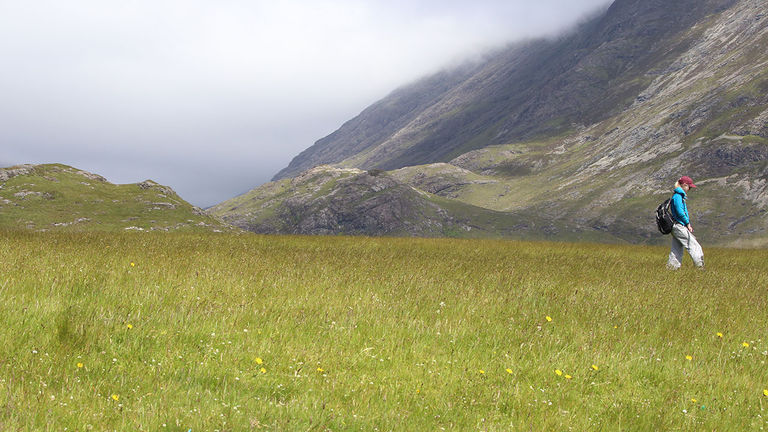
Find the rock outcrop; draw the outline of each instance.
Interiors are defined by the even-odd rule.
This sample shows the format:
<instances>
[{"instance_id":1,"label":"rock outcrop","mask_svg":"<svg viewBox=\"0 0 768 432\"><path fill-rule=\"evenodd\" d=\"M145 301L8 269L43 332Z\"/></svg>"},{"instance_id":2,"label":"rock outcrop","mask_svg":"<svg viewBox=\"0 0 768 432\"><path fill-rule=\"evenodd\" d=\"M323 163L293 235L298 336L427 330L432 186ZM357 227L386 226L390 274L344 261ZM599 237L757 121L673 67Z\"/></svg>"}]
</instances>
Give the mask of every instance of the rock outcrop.
<instances>
[{"instance_id":1,"label":"rock outcrop","mask_svg":"<svg viewBox=\"0 0 768 432\"><path fill-rule=\"evenodd\" d=\"M407 184L397 181L387 173L352 169L339 169L321 166L307 171L288 181L287 192L270 195L268 191L254 191L250 196L223 203L210 209L211 213L236 226L260 233L381 235L437 235L453 223L439 205L431 202ZM252 212L246 210L254 199L259 204L256 210L267 213L272 217L251 219Z\"/></svg>"}]
</instances>

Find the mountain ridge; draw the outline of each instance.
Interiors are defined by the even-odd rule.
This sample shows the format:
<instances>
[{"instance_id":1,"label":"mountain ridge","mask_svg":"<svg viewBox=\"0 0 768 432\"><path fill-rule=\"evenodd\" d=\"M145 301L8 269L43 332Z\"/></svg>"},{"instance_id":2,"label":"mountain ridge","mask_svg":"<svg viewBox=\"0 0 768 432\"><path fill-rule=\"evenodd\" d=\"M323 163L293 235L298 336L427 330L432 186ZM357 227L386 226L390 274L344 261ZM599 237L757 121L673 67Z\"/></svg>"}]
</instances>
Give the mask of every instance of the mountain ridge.
<instances>
[{"instance_id":1,"label":"mountain ridge","mask_svg":"<svg viewBox=\"0 0 768 432\"><path fill-rule=\"evenodd\" d=\"M704 15L716 13L736 0L684 1L670 5L662 1L647 2L644 6L633 0L620 0L613 3L604 14L579 25L571 34L552 40L542 39L515 44L493 56L482 65L463 68L462 73L440 73L397 91L365 110L366 118L359 116L305 151L274 179L284 178L286 174L312 168L305 161L313 151L347 147L349 142L360 138L347 126L359 120L368 120L382 106L386 106L405 92L420 93L422 83L430 83L430 88L436 87L435 82L447 76L460 83L432 97L433 102L420 111L409 111L409 122L403 127L389 127L389 122L379 122L378 126L388 132L379 131L376 136L385 138L350 157L330 159L326 156L322 162L371 169L395 169L410 165L448 161L462 153L486 146L561 134L576 126L593 124L631 104L638 93L651 79L640 74L656 64L661 51L683 51L687 40L676 41L674 46L655 43L671 34L685 32L690 24Z\"/></svg>"},{"instance_id":2,"label":"mountain ridge","mask_svg":"<svg viewBox=\"0 0 768 432\"><path fill-rule=\"evenodd\" d=\"M302 152L285 168L280 171L273 177L273 181L294 176L300 172L312 167L337 162L339 150L343 155L353 155L364 151L382 140L386 132L381 130L381 125L397 128L404 126L409 114L423 110L430 105L447 90L463 79L474 70L474 65L467 64L450 71L445 70L395 90L388 96L362 111L358 116L346 122L340 129L317 141L313 147ZM346 140L347 136L355 136L355 141ZM342 148L338 148L340 139L343 143Z\"/></svg>"}]
</instances>

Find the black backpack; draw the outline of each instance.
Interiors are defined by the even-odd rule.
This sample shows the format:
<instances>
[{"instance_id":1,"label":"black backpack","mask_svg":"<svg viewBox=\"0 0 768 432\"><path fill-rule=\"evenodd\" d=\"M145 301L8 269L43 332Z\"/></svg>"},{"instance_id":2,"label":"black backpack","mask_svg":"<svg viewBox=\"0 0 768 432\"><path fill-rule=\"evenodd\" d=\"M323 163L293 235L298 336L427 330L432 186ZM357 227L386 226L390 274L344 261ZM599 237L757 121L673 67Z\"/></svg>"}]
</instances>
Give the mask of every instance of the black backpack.
<instances>
[{"instance_id":1,"label":"black backpack","mask_svg":"<svg viewBox=\"0 0 768 432\"><path fill-rule=\"evenodd\" d=\"M669 198L662 203L658 206L655 213L657 226L659 231L663 234L667 234L671 233L675 222L671 212L672 198Z\"/></svg>"}]
</instances>

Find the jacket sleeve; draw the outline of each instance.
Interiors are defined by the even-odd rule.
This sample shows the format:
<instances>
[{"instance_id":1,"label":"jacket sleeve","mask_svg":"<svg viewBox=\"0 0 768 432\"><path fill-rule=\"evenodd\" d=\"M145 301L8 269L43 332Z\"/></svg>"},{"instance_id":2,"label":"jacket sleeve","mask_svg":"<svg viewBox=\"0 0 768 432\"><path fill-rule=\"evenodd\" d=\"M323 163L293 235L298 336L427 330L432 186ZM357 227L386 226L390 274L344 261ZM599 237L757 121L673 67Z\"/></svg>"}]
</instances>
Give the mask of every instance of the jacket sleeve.
<instances>
[{"instance_id":1,"label":"jacket sleeve","mask_svg":"<svg viewBox=\"0 0 768 432\"><path fill-rule=\"evenodd\" d=\"M688 225L690 221L686 211L685 210L685 203L683 202L683 198L680 194L676 193L673 197L672 204L672 213L676 220L684 225Z\"/></svg>"}]
</instances>

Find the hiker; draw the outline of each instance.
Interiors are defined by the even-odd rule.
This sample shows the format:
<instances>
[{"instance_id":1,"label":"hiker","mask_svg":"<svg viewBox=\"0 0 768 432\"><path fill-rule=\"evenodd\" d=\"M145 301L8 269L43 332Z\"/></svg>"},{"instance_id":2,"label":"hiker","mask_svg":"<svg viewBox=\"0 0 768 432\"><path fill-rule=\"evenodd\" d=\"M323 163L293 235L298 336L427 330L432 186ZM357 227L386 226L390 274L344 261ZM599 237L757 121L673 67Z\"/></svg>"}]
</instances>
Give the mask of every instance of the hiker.
<instances>
[{"instance_id":1,"label":"hiker","mask_svg":"<svg viewBox=\"0 0 768 432\"><path fill-rule=\"evenodd\" d=\"M696 187L690 177L686 176L682 176L675 184L674 194L671 208L673 217L675 221L672 231L672 238L671 249L668 260L667 267L675 270L681 267L684 250L687 250L697 268L703 269L704 265L702 248L694 236L686 203L687 198L687 194L691 189Z\"/></svg>"}]
</instances>

